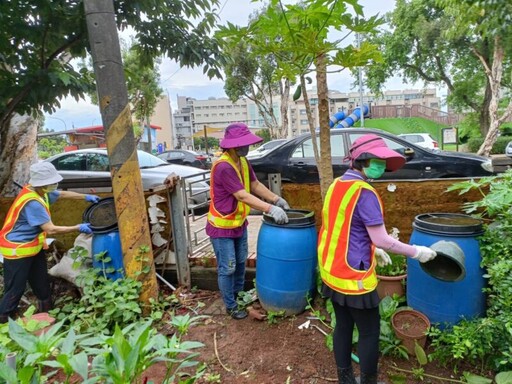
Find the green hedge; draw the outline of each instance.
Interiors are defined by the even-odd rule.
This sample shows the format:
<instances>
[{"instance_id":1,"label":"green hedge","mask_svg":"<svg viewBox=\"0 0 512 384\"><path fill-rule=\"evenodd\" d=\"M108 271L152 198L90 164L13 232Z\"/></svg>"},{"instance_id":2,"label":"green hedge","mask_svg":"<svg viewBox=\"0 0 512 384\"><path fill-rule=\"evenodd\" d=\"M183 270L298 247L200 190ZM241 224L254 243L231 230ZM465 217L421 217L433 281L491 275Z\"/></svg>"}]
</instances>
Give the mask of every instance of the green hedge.
<instances>
[{"instance_id":1,"label":"green hedge","mask_svg":"<svg viewBox=\"0 0 512 384\"><path fill-rule=\"evenodd\" d=\"M512 141L512 136L500 136L494 144L490 154L505 154L505 148L508 142ZM470 152L477 152L484 140L483 138L472 138L468 140L468 148Z\"/></svg>"}]
</instances>

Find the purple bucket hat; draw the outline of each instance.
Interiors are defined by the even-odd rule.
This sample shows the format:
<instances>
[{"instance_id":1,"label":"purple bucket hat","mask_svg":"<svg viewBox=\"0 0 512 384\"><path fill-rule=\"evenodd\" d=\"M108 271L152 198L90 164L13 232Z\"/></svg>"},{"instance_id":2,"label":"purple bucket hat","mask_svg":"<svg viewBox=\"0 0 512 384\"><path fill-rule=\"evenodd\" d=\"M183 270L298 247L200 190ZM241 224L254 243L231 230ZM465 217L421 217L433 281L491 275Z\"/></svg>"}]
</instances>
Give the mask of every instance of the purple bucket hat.
<instances>
[{"instance_id":1,"label":"purple bucket hat","mask_svg":"<svg viewBox=\"0 0 512 384\"><path fill-rule=\"evenodd\" d=\"M262 138L250 132L249 128L245 124L241 123L233 123L228 126L225 130L224 137L220 143L220 147L224 149L236 148L246 146L252 145L263 141Z\"/></svg>"},{"instance_id":2,"label":"purple bucket hat","mask_svg":"<svg viewBox=\"0 0 512 384\"><path fill-rule=\"evenodd\" d=\"M400 168L405 164L406 160L401 154L388 148L384 140L380 137L374 134L366 134L354 141L349 151L349 156L346 157L350 160L352 165L354 160L361 159L367 159L376 158L386 160L386 170L391 171L395 171Z\"/></svg>"}]
</instances>

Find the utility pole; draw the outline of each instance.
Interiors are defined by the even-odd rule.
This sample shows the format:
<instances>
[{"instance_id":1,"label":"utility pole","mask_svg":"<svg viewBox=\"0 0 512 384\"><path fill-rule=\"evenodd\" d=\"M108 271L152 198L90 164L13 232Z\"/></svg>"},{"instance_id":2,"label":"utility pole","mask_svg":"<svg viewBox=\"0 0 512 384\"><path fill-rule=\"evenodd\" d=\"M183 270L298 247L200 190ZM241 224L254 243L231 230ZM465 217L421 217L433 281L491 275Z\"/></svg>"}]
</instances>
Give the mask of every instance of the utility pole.
<instances>
[{"instance_id":1,"label":"utility pole","mask_svg":"<svg viewBox=\"0 0 512 384\"><path fill-rule=\"evenodd\" d=\"M204 125L204 130L205 146L205 151L208 155L208 140L207 131L207 127L208 126Z\"/></svg>"},{"instance_id":2,"label":"utility pole","mask_svg":"<svg viewBox=\"0 0 512 384\"><path fill-rule=\"evenodd\" d=\"M127 276L142 281L141 300L149 310L150 298L158 300L158 289L153 259L151 238L133 128L118 36L113 1L109 0L84 0L84 7L97 87L99 105L104 129L111 171L113 191L125 268ZM147 268L151 269L146 273L139 273Z\"/></svg>"},{"instance_id":3,"label":"utility pole","mask_svg":"<svg viewBox=\"0 0 512 384\"><path fill-rule=\"evenodd\" d=\"M362 67L358 67L358 79L359 85L360 105L360 126L364 128L364 119L363 88L363 82ZM361 37L360 33L357 33L356 35L357 45L359 49L361 45Z\"/></svg>"}]
</instances>

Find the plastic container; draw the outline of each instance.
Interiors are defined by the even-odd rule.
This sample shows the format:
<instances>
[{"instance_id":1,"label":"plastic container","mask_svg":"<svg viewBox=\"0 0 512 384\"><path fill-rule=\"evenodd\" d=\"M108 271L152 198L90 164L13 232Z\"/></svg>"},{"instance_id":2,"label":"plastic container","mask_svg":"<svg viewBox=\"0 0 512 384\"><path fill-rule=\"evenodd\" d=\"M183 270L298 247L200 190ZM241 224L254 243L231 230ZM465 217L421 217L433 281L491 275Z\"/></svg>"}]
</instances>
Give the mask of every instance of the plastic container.
<instances>
[{"instance_id":1,"label":"plastic container","mask_svg":"<svg viewBox=\"0 0 512 384\"><path fill-rule=\"evenodd\" d=\"M256 288L259 300L265 310L274 312L285 311L286 315L298 314L304 311L307 304L308 297L313 298L315 292L316 282L317 252L317 234L315 224L314 212L303 210L291 210L287 211L289 218L289 223L281 225L275 224L270 216L264 215L263 222L258 235L256 273Z\"/></svg>"},{"instance_id":2,"label":"plastic container","mask_svg":"<svg viewBox=\"0 0 512 384\"><path fill-rule=\"evenodd\" d=\"M124 277L124 266L122 256L122 250L118 229L105 233L93 234L92 244L93 264L94 268L99 269L99 273L105 273L106 277L112 280L116 280ZM99 260L96 256L105 250L106 254ZM103 258L109 258L109 261L105 262Z\"/></svg>"},{"instance_id":3,"label":"plastic container","mask_svg":"<svg viewBox=\"0 0 512 384\"><path fill-rule=\"evenodd\" d=\"M124 268L122 251L119 233L118 229L117 216L115 209L114 198L104 198L97 203L90 205L83 214L83 221L89 223L93 232L92 243L93 267L99 269L100 273L104 273L109 279L114 280L124 277ZM95 256L105 251L107 253L100 260ZM104 258L111 259L105 263Z\"/></svg>"},{"instance_id":4,"label":"plastic container","mask_svg":"<svg viewBox=\"0 0 512 384\"><path fill-rule=\"evenodd\" d=\"M432 323L438 323L442 327L455 324L463 318L469 319L482 316L485 312L486 297L482 290L486 284L484 277L484 270L480 268L481 257L477 237L483 233L482 222L467 215L447 213L430 213L416 216L413 225L413 230L410 240L411 244L433 247L439 246L441 241L455 243L462 252L464 257L447 258L441 253L437 262L456 262L460 270L451 275L440 275L438 267L421 266L418 261L408 258L407 304L426 315ZM446 251L451 248L445 243L441 243L441 248Z\"/></svg>"}]
</instances>

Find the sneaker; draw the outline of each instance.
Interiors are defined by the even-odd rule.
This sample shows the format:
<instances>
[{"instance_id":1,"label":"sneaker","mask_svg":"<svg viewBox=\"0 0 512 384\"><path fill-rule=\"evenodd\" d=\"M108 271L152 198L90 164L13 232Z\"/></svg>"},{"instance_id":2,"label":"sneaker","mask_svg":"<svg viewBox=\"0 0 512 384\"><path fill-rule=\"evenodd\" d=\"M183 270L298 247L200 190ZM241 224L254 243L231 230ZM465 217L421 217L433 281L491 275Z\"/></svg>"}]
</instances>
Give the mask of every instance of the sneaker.
<instances>
[{"instance_id":1,"label":"sneaker","mask_svg":"<svg viewBox=\"0 0 512 384\"><path fill-rule=\"evenodd\" d=\"M243 310L234 309L232 310L228 310L228 314L234 319L236 320L240 320L246 318L248 315L247 311Z\"/></svg>"}]
</instances>

